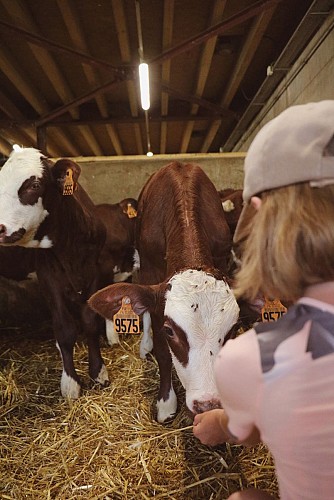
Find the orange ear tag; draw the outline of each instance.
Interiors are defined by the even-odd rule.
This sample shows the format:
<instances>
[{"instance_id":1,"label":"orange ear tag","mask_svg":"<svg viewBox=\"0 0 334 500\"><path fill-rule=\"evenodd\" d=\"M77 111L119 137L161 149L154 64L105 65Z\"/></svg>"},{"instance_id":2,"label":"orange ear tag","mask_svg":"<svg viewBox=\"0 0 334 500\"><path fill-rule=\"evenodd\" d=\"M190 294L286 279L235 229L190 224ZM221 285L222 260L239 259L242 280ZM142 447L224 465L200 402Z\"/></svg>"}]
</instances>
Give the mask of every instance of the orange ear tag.
<instances>
[{"instance_id":1,"label":"orange ear tag","mask_svg":"<svg viewBox=\"0 0 334 500\"><path fill-rule=\"evenodd\" d=\"M265 298L265 303L262 309L261 308L262 320L264 322L271 322L276 321L287 312L287 308L281 303L279 299L275 299L271 300Z\"/></svg>"},{"instance_id":2,"label":"orange ear tag","mask_svg":"<svg viewBox=\"0 0 334 500\"><path fill-rule=\"evenodd\" d=\"M126 213L128 216L128 218L133 218L137 216L137 212L135 208L129 203L128 205L127 203L127 208Z\"/></svg>"},{"instance_id":3,"label":"orange ear tag","mask_svg":"<svg viewBox=\"0 0 334 500\"><path fill-rule=\"evenodd\" d=\"M73 195L74 189L73 172L71 168L68 168L66 172L66 176L63 189L63 195Z\"/></svg>"},{"instance_id":4,"label":"orange ear tag","mask_svg":"<svg viewBox=\"0 0 334 500\"><path fill-rule=\"evenodd\" d=\"M126 296L122 298L122 304L120 310L115 314L113 319L115 332L119 334L140 334L140 324L139 317L133 310L131 306L131 302L129 297Z\"/></svg>"}]
</instances>

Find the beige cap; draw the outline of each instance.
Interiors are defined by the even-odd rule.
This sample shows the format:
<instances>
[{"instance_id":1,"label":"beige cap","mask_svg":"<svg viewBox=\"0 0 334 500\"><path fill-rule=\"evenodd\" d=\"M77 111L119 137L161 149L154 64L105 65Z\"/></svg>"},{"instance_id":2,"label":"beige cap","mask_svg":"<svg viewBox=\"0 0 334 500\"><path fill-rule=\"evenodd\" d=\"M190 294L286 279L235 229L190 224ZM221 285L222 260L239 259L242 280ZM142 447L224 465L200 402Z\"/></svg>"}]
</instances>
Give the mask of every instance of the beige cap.
<instances>
[{"instance_id":1,"label":"beige cap","mask_svg":"<svg viewBox=\"0 0 334 500\"><path fill-rule=\"evenodd\" d=\"M329 145L334 135L334 100L325 100L318 102L310 103L289 107L269 122L259 131L250 146L245 159L244 170L244 188L243 192L244 206L234 236L234 242L239 242L243 237L244 230L250 219L249 201L251 197L264 191L297 183L309 181L315 185L322 185L328 181L334 183L334 152L329 150Z\"/></svg>"}]
</instances>

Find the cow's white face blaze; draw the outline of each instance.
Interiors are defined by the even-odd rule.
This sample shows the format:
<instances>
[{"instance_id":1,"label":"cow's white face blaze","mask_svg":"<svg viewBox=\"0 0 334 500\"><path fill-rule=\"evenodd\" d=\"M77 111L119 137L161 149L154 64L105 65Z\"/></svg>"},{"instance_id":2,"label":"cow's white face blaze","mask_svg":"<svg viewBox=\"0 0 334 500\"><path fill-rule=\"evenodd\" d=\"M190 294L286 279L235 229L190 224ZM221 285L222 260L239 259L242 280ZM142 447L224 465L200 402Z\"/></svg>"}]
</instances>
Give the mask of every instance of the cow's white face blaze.
<instances>
[{"instance_id":1,"label":"cow's white face blaze","mask_svg":"<svg viewBox=\"0 0 334 500\"><path fill-rule=\"evenodd\" d=\"M40 243L34 240L34 236L40 225L46 217L48 213L43 206L42 198L40 195L43 173L42 154L37 150L33 148L26 148L17 152L13 152L0 171L0 243L8 245L15 244L23 246L40 246ZM42 246L48 246L44 240Z\"/></svg>"},{"instance_id":2,"label":"cow's white face blaze","mask_svg":"<svg viewBox=\"0 0 334 500\"><path fill-rule=\"evenodd\" d=\"M198 413L214 407L219 407L220 401L213 375L213 362L222 345L225 336L236 322L239 314L239 307L231 289L225 281L217 279L203 271L188 270L174 276L170 281L171 289L166 293L165 316L165 332L176 371L181 382L186 391L186 404L193 413Z\"/></svg>"}]
</instances>

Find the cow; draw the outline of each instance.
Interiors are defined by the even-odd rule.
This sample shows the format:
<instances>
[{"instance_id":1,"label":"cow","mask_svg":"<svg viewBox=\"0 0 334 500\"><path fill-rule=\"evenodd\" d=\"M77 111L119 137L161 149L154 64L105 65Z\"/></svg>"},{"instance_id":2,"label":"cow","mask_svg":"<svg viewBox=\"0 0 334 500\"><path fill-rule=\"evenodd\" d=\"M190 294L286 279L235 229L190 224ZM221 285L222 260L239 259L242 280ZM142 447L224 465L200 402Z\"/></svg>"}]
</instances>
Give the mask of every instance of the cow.
<instances>
[{"instance_id":1,"label":"cow","mask_svg":"<svg viewBox=\"0 0 334 500\"><path fill-rule=\"evenodd\" d=\"M123 297L129 297L134 312L138 314L150 314L152 320L153 346L160 373L160 386L157 401L157 421L163 423L173 418L177 410L177 398L172 384L171 373L173 364L186 393L186 405L193 414L221 406L221 402L214 381L212 368L214 359L229 331L238 319L239 308L226 278L227 260L231 247L231 235L223 213L217 190L202 169L196 165L173 162L153 173L141 191L138 201L138 212L136 228L136 245L140 260L139 283L119 283L108 286L92 295L88 302L91 308L110 320L120 307Z\"/></svg>"},{"instance_id":2,"label":"cow","mask_svg":"<svg viewBox=\"0 0 334 500\"><path fill-rule=\"evenodd\" d=\"M134 255L135 251L134 244L135 219L137 215L137 200L133 198L125 198L118 203L112 204L106 203L95 205L95 214L105 224L107 233L106 243L103 248L104 258L104 267L109 276L114 272L114 281L124 281L131 278L134 265ZM109 264L109 272L107 267Z\"/></svg>"},{"instance_id":3,"label":"cow","mask_svg":"<svg viewBox=\"0 0 334 500\"><path fill-rule=\"evenodd\" d=\"M133 198L126 198L117 203L113 204L103 203L95 206L95 215L103 222L106 227L107 232L106 241L101 253L100 259L103 263L103 272L105 276L105 281L109 282L114 281L128 281L132 279L132 273L136 268L134 260L135 256L134 240L135 236L135 222L137 214L137 200ZM112 346L119 343L119 338L116 332L112 321L106 321L106 334L109 345Z\"/></svg>"},{"instance_id":4,"label":"cow","mask_svg":"<svg viewBox=\"0 0 334 500\"><path fill-rule=\"evenodd\" d=\"M113 273L105 263L105 246L108 242L106 226L96 214L96 206L78 182L80 171L79 165L70 159L63 159L53 162L35 148L25 148L20 151L12 153L0 171L0 244L8 247L16 245L34 250L36 254L35 265L41 290L49 305L54 333L63 364L61 380L61 392L64 397L77 398L80 394L81 384L74 365L73 354L74 345L79 331L88 337L89 374L91 378L103 386L109 385L109 377L100 352L99 337L105 328L103 319L88 307L87 300L95 291L112 282Z\"/></svg>"}]
</instances>

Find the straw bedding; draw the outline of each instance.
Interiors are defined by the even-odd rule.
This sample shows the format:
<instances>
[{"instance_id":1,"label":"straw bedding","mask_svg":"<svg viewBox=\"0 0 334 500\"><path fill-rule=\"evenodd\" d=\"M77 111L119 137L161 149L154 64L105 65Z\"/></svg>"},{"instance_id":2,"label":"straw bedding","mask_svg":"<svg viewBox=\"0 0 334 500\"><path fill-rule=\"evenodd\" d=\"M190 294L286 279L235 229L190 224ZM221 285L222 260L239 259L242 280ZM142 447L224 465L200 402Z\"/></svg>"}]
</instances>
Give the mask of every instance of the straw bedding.
<instances>
[{"instance_id":1,"label":"straw bedding","mask_svg":"<svg viewBox=\"0 0 334 500\"><path fill-rule=\"evenodd\" d=\"M227 445L211 448L202 445L193 437L190 420L185 406L183 389L175 377L175 386L179 401L179 411L175 420L167 425L160 425L154 419L154 410L159 378L156 360L143 361L139 357L139 337L123 336L120 345L112 348L102 338L102 351L111 379L111 386L103 390L91 384L87 374L87 350L84 341L79 339L75 353L75 363L85 385L82 396L76 401L64 400L60 395L61 361L53 339L50 325L46 324L38 328L0 329L1 368L0 373L1 405L0 432L0 498L5 499L124 499L128 500L154 498L210 500L227 498L233 491L250 486L261 488L273 494L278 494L272 459L266 447L247 448Z\"/></svg>"}]
</instances>

